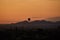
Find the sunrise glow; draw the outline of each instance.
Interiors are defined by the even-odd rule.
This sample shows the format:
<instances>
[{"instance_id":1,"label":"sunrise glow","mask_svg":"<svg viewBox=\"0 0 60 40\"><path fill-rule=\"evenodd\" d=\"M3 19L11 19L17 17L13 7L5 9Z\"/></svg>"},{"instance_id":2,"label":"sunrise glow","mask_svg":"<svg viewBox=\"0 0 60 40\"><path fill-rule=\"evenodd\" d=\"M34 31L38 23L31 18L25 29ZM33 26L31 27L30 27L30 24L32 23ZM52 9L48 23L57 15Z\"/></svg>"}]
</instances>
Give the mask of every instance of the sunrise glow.
<instances>
[{"instance_id":1,"label":"sunrise glow","mask_svg":"<svg viewBox=\"0 0 60 40\"><path fill-rule=\"evenodd\" d=\"M24 20L29 17L39 17L44 18L44 19L48 17L50 18L51 17L56 17L60 16L60 0L0 0L0 23L8 23L17 22L23 20ZM39 19L41 18L37 18Z\"/></svg>"}]
</instances>

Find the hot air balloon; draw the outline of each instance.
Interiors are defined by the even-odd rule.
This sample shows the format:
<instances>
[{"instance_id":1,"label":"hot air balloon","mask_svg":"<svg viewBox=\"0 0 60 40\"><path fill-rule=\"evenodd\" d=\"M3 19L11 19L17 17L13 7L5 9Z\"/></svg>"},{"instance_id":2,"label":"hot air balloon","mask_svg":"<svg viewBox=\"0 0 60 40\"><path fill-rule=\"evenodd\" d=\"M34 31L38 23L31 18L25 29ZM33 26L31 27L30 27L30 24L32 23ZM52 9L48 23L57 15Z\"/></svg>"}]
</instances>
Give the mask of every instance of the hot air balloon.
<instances>
[{"instance_id":1,"label":"hot air balloon","mask_svg":"<svg viewBox=\"0 0 60 40\"><path fill-rule=\"evenodd\" d=\"M32 20L30 19L32 18L28 18L28 21Z\"/></svg>"}]
</instances>

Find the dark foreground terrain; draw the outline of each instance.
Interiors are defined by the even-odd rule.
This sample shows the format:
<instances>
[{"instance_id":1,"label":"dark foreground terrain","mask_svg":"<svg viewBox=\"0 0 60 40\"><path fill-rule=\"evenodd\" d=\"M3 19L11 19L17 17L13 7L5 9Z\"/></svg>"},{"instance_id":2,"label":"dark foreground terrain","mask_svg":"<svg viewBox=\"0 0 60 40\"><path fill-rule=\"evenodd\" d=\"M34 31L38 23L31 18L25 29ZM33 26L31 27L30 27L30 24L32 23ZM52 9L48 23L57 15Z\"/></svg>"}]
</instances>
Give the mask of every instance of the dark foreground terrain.
<instances>
[{"instance_id":1,"label":"dark foreground terrain","mask_svg":"<svg viewBox=\"0 0 60 40\"><path fill-rule=\"evenodd\" d=\"M44 21L37 21L29 22L25 21L14 24L0 24L0 40L60 40L60 21L56 22L52 22L46 21L42 20Z\"/></svg>"},{"instance_id":2,"label":"dark foreground terrain","mask_svg":"<svg viewBox=\"0 0 60 40\"><path fill-rule=\"evenodd\" d=\"M0 40L60 40L60 28L56 29L37 29L31 30L33 29L29 30L9 30L7 29L3 31L0 31Z\"/></svg>"}]
</instances>

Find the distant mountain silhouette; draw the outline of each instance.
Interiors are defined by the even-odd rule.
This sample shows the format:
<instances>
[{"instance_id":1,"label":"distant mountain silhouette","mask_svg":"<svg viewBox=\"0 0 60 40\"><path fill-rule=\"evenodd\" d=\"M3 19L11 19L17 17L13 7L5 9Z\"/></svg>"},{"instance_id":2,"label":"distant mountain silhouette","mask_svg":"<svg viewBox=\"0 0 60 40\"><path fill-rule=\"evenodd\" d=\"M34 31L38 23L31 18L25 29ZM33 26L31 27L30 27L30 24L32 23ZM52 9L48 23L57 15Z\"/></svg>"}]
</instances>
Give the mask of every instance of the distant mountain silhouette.
<instances>
[{"instance_id":1,"label":"distant mountain silhouette","mask_svg":"<svg viewBox=\"0 0 60 40\"><path fill-rule=\"evenodd\" d=\"M57 26L60 26L60 21L58 22L59 21L55 22L54 22L43 20L34 20L36 21L27 22L29 21L24 21L16 23L17 27L23 27L28 29L37 28L57 28Z\"/></svg>"},{"instance_id":2,"label":"distant mountain silhouette","mask_svg":"<svg viewBox=\"0 0 60 40\"><path fill-rule=\"evenodd\" d=\"M22 29L28 29L41 28L45 29L54 28L58 28L60 25L60 21L52 22L52 21L40 20L36 20L34 21L30 21L32 22L25 21L19 22L12 24L0 24L1 29L2 28L6 28L7 30L7 28L12 29L10 28L15 29L16 28L20 29L24 28Z\"/></svg>"},{"instance_id":3,"label":"distant mountain silhouette","mask_svg":"<svg viewBox=\"0 0 60 40\"><path fill-rule=\"evenodd\" d=\"M54 17L50 18L48 18L45 20L52 21L60 21L60 17Z\"/></svg>"},{"instance_id":4,"label":"distant mountain silhouette","mask_svg":"<svg viewBox=\"0 0 60 40\"><path fill-rule=\"evenodd\" d=\"M51 21L42 20L28 21L24 20L26 21L16 22L18 23L6 24L0 24L0 40L3 39L1 40L6 40L4 39L9 40L7 39L12 40L55 40L60 39L59 35L60 37L60 21L53 22Z\"/></svg>"}]
</instances>

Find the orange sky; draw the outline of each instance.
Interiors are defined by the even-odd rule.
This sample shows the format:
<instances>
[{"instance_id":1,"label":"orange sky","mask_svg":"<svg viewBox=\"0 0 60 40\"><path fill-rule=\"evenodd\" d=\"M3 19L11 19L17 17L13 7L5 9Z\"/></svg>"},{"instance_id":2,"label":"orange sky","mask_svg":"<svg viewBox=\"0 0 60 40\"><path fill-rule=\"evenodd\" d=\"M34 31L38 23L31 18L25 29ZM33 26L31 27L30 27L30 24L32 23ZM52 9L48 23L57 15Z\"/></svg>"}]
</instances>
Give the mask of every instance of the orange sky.
<instances>
[{"instance_id":1,"label":"orange sky","mask_svg":"<svg viewBox=\"0 0 60 40\"><path fill-rule=\"evenodd\" d=\"M0 0L0 23L10 23L20 21L29 17L39 17L43 18L52 17L60 16L60 0Z\"/></svg>"}]
</instances>

